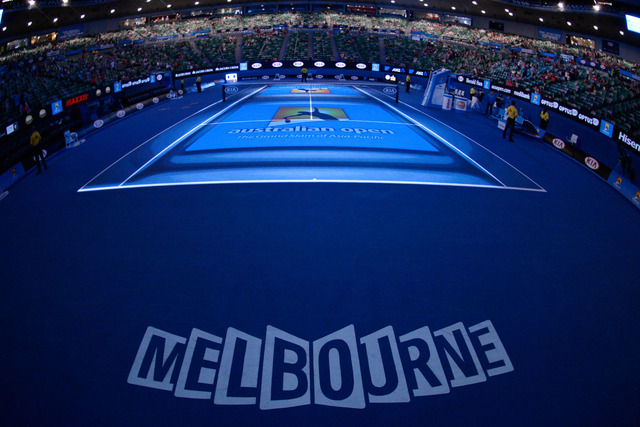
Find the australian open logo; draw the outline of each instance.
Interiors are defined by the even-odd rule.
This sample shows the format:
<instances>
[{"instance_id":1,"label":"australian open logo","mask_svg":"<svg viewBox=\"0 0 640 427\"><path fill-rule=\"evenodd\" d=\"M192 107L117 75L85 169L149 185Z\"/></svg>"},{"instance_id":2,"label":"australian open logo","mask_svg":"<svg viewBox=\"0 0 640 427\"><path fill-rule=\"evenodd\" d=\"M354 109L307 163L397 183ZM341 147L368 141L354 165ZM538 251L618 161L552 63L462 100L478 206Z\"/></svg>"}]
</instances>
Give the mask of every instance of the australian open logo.
<instances>
[{"instance_id":1,"label":"australian open logo","mask_svg":"<svg viewBox=\"0 0 640 427\"><path fill-rule=\"evenodd\" d=\"M586 157L584 161L587 166L591 169L594 170L598 170L600 166L598 161L594 158L589 156L587 157Z\"/></svg>"},{"instance_id":2,"label":"australian open logo","mask_svg":"<svg viewBox=\"0 0 640 427\"><path fill-rule=\"evenodd\" d=\"M217 336L194 327L188 337L173 334L153 327L147 327L127 378L129 384L166 391L179 398L208 400L217 405L256 405L262 410L283 409L313 404L362 410L371 404L398 404L451 393L453 389L485 382L493 377L512 372L514 368L492 321L487 320L469 327L460 322L433 332L427 325L398 335L391 325L365 335L357 334L354 324L311 341L295 336L273 326L267 326L264 337L257 337L231 327Z\"/></svg>"},{"instance_id":3,"label":"australian open logo","mask_svg":"<svg viewBox=\"0 0 640 427\"><path fill-rule=\"evenodd\" d=\"M464 83L464 77L461 75L460 74L457 78L458 81L462 83L463 81Z\"/></svg>"},{"instance_id":4,"label":"australian open logo","mask_svg":"<svg viewBox=\"0 0 640 427\"><path fill-rule=\"evenodd\" d=\"M553 145L557 148L561 150L565 148L566 145L564 141L558 138L554 138L552 141Z\"/></svg>"}]
</instances>

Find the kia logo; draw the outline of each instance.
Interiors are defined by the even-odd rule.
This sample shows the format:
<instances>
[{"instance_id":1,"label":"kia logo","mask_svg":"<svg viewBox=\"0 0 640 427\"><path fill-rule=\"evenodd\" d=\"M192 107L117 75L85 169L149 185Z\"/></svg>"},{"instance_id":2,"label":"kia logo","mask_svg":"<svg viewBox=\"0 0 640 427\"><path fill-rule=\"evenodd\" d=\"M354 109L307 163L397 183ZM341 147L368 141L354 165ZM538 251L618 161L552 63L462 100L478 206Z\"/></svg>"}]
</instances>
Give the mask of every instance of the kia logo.
<instances>
[{"instance_id":1,"label":"kia logo","mask_svg":"<svg viewBox=\"0 0 640 427\"><path fill-rule=\"evenodd\" d=\"M273 65L272 66L276 68L282 67L283 64L280 62L275 62L271 64Z\"/></svg>"},{"instance_id":2,"label":"kia logo","mask_svg":"<svg viewBox=\"0 0 640 427\"><path fill-rule=\"evenodd\" d=\"M301 61L297 61L293 63L293 66L296 67L301 67L305 64Z\"/></svg>"},{"instance_id":3,"label":"kia logo","mask_svg":"<svg viewBox=\"0 0 640 427\"><path fill-rule=\"evenodd\" d=\"M229 94L236 93L239 91L238 87L236 86L226 86L225 88L225 92Z\"/></svg>"},{"instance_id":4,"label":"kia logo","mask_svg":"<svg viewBox=\"0 0 640 427\"><path fill-rule=\"evenodd\" d=\"M367 68L367 65L363 63L358 63L357 65L356 63L356 68L360 69L364 69Z\"/></svg>"},{"instance_id":5,"label":"kia logo","mask_svg":"<svg viewBox=\"0 0 640 427\"><path fill-rule=\"evenodd\" d=\"M586 165L593 170L598 170L600 166L598 161L595 158L591 157L586 157L585 160L584 159Z\"/></svg>"},{"instance_id":6,"label":"kia logo","mask_svg":"<svg viewBox=\"0 0 640 427\"><path fill-rule=\"evenodd\" d=\"M354 80L358 80L358 77L356 76L351 76L351 79Z\"/></svg>"},{"instance_id":7,"label":"kia logo","mask_svg":"<svg viewBox=\"0 0 640 427\"><path fill-rule=\"evenodd\" d=\"M325 63L321 61L316 61L314 64L314 66L319 67L324 67L325 65Z\"/></svg>"},{"instance_id":8,"label":"kia logo","mask_svg":"<svg viewBox=\"0 0 640 427\"><path fill-rule=\"evenodd\" d=\"M258 69L262 67L262 64L260 63L254 63L250 66L254 69Z\"/></svg>"},{"instance_id":9,"label":"kia logo","mask_svg":"<svg viewBox=\"0 0 640 427\"><path fill-rule=\"evenodd\" d=\"M318 74L314 77L317 79L322 79L323 77L323 75L319 74Z\"/></svg>"},{"instance_id":10,"label":"kia logo","mask_svg":"<svg viewBox=\"0 0 640 427\"><path fill-rule=\"evenodd\" d=\"M334 65L339 68L343 68L347 66L346 65L344 62L338 62Z\"/></svg>"},{"instance_id":11,"label":"kia logo","mask_svg":"<svg viewBox=\"0 0 640 427\"><path fill-rule=\"evenodd\" d=\"M265 75L263 76L262 77L263 80L268 80L269 78L269 76L267 75Z\"/></svg>"},{"instance_id":12,"label":"kia logo","mask_svg":"<svg viewBox=\"0 0 640 427\"><path fill-rule=\"evenodd\" d=\"M554 138L552 142L555 147L561 150L565 148L566 145L565 142L558 138Z\"/></svg>"},{"instance_id":13,"label":"kia logo","mask_svg":"<svg viewBox=\"0 0 640 427\"><path fill-rule=\"evenodd\" d=\"M397 89L395 88L390 87L386 87L384 88L383 89L383 93L390 95L393 95L397 93Z\"/></svg>"}]
</instances>

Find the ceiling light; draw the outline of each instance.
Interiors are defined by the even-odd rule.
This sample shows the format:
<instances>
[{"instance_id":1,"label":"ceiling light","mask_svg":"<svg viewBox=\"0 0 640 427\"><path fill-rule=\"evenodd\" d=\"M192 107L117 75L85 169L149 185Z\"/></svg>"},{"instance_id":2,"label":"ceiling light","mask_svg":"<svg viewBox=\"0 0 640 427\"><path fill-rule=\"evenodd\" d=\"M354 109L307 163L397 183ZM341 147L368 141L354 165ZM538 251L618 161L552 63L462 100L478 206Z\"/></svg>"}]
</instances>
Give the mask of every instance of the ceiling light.
<instances>
[{"instance_id":1,"label":"ceiling light","mask_svg":"<svg viewBox=\"0 0 640 427\"><path fill-rule=\"evenodd\" d=\"M110 12L112 15L115 11L115 9L111 9Z\"/></svg>"},{"instance_id":2,"label":"ceiling light","mask_svg":"<svg viewBox=\"0 0 640 427\"><path fill-rule=\"evenodd\" d=\"M560 9L564 9L564 4L563 2L559 2L558 5L558 6Z\"/></svg>"},{"instance_id":3,"label":"ceiling light","mask_svg":"<svg viewBox=\"0 0 640 427\"><path fill-rule=\"evenodd\" d=\"M486 11L485 10L481 10L482 15L483 14L486 14Z\"/></svg>"},{"instance_id":4,"label":"ceiling light","mask_svg":"<svg viewBox=\"0 0 640 427\"><path fill-rule=\"evenodd\" d=\"M477 5L477 1L475 0L473 0L472 3L473 5Z\"/></svg>"},{"instance_id":5,"label":"ceiling light","mask_svg":"<svg viewBox=\"0 0 640 427\"><path fill-rule=\"evenodd\" d=\"M53 20L54 24L55 23L59 20L58 19L56 16Z\"/></svg>"},{"instance_id":6,"label":"ceiling light","mask_svg":"<svg viewBox=\"0 0 640 427\"><path fill-rule=\"evenodd\" d=\"M510 12L508 8L505 8L505 12L509 13Z\"/></svg>"},{"instance_id":7,"label":"ceiling light","mask_svg":"<svg viewBox=\"0 0 640 427\"><path fill-rule=\"evenodd\" d=\"M32 25L32 21L29 21L27 25L30 26Z\"/></svg>"},{"instance_id":8,"label":"ceiling light","mask_svg":"<svg viewBox=\"0 0 640 427\"><path fill-rule=\"evenodd\" d=\"M169 4L168 3L167 8L171 8L171 6L173 5Z\"/></svg>"},{"instance_id":9,"label":"ceiling light","mask_svg":"<svg viewBox=\"0 0 640 427\"><path fill-rule=\"evenodd\" d=\"M85 18L85 14L82 14L80 17L80 19L84 19Z\"/></svg>"},{"instance_id":10,"label":"ceiling light","mask_svg":"<svg viewBox=\"0 0 640 427\"><path fill-rule=\"evenodd\" d=\"M570 26L573 24L569 21L567 21L567 25Z\"/></svg>"},{"instance_id":11,"label":"ceiling light","mask_svg":"<svg viewBox=\"0 0 640 427\"><path fill-rule=\"evenodd\" d=\"M455 6L451 6L452 11L453 10L456 10L456 7Z\"/></svg>"},{"instance_id":12,"label":"ceiling light","mask_svg":"<svg viewBox=\"0 0 640 427\"><path fill-rule=\"evenodd\" d=\"M594 10L596 11L600 11L600 6L599 4L595 4L593 7Z\"/></svg>"},{"instance_id":13,"label":"ceiling light","mask_svg":"<svg viewBox=\"0 0 640 427\"><path fill-rule=\"evenodd\" d=\"M545 20L541 17L539 17L539 21L542 22Z\"/></svg>"},{"instance_id":14,"label":"ceiling light","mask_svg":"<svg viewBox=\"0 0 640 427\"><path fill-rule=\"evenodd\" d=\"M143 9L140 7L136 10L139 12Z\"/></svg>"},{"instance_id":15,"label":"ceiling light","mask_svg":"<svg viewBox=\"0 0 640 427\"><path fill-rule=\"evenodd\" d=\"M624 36L622 35L624 35L624 31L620 30L620 35Z\"/></svg>"},{"instance_id":16,"label":"ceiling light","mask_svg":"<svg viewBox=\"0 0 640 427\"><path fill-rule=\"evenodd\" d=\"M2 28L2 31L6 31L7 29L6 25L5 27Z\"/></svg>"},{"instance_id":17,"label":"ceiling light","mask_svg":"<svg viewBox=\"0 0 640 427\"><path fill-rule=\"evenodd\" d=\"M598 26L596 25L595 25L592 27L596 30L598 30Z\"/></svg>"},{"instance_id":18,"label":"ceiling light","mask_svg":"<svg viewBox=\"0 0 640 427\"><path fill-rule=\"evenodd\" d=\"M200 2L199 1L195 1L194 5L195 3L195 5L199 5Z\"/></svg>"},{"instance_id":19,"label":"ceiling light","mask_svg":"<svg viewBox=\"0 0 640 427\"><path fill-rule=\"evenodd\" d=\"M508 15L513 16L513 13L511 12L508 13L510 14Z\"/></svg>"}]
</instances>

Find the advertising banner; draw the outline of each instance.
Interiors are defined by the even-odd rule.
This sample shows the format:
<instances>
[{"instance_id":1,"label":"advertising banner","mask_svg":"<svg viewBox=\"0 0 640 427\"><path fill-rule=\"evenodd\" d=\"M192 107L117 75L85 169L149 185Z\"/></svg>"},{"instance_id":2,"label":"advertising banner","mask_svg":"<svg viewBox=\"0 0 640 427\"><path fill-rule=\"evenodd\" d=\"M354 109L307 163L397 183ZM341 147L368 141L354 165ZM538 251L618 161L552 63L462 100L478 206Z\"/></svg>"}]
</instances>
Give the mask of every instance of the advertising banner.
<instances>
[{"instance_id":1,"label":"advertising banner","mask_svg":"<svg viewBox=\"0 0 640 427\"><path fill-rule=\"evenodd\" d=\"M543 39L550 40L560 43L562 40L562 32L558 30L546 28L539 27L538 32L539 38Z\"/></svg>"},{"instance_id":2,"label":"advertising banner","mask_svg":"<svg viewBox=\"0 0 640 427\"><path fill-rule=\"evenodd\" d=\"M608 179L612 171L612 169L600 161L561 139L547 132L543 135L543 141L570 156L581 163L606 180Z\"/></svg>"}]
</instances>

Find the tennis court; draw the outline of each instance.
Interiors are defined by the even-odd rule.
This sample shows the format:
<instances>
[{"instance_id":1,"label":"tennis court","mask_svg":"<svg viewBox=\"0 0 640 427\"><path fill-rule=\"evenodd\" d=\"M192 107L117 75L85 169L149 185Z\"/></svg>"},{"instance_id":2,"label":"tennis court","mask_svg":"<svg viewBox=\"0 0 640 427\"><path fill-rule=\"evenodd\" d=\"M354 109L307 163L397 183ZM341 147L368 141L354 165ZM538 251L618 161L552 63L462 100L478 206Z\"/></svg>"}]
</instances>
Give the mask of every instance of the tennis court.
<instances>
[{"instance_id":1,"label":"tennis court","mask_svg":"<svg viewBox=\"0 0 640 427\"><path fill-rule=\"evenodd\" d=\"M83 144L49 159L49 169L41 175L31 174L15 184L0 205L4 226L0 260L5 294L0 303L2 320L3 409L0 419L4 425L414 425L483 425L638 424L640 388L637 250L640 225L638 210L597 175L542 142L521 137L509 144L489 118L423 108L420 93L401 94L399 104L383 84L254 82L229 91L224 102L219 87L147 108L91 134Z\"/></svg>"}]
</instances>

